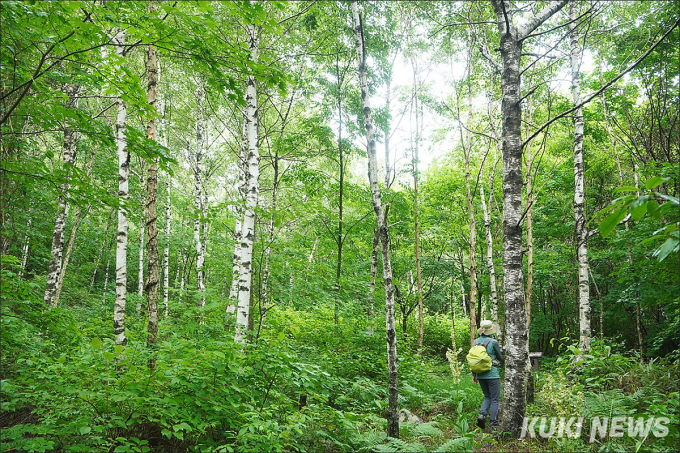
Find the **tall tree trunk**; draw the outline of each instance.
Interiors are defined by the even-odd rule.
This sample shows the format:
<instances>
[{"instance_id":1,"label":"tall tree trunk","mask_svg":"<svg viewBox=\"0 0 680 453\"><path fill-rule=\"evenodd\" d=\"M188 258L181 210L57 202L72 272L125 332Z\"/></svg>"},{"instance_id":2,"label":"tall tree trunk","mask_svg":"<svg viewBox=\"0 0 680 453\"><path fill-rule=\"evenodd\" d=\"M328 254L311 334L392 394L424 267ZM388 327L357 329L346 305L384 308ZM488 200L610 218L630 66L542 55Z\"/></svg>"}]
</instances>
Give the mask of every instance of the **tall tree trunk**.
<instances>
[{"instance_id":1,"label":"tall tree trunk","mask_svg":"<svg viewBox=\"0 0 680 453\"><path fill-rule=\"evenodd\" d=\"M498 308L498 301L495 270L493 260L493 240L491 230L491 222L489 212L487 208L483 186L480 184L480 196L483 213L487 246L487 268L489 273L490 287L490 296L492 300L492 316L494 324L497 326L497 333L499 341L502 345L501 331L499 327Z\"/></svg>"},{"instance_id":2,"label":"tall tree trunk","mask_svg":"<svg viewBox=\"0 0 680 453\"><path fill-rule=\"evenodd\" d=\"M170 269L169 264L170 255L171 225L171 189L172 185L169 173L165 172L166 184L166 196L165 219L165 241L163 265L164 269L163 276L164 274L163 290L164 294L163 298L164 312L164 317L167 318L169 314L169 289L170 285L169 278Z\"/></svg>"},{"instance_id":3,"label":"tall tree trunk","mask_svg":"<svg viewBox=\"0 0 680 453\"><path fill-rule=\"evenodd\" d=\"M147 331L146 346L152 352L148 362L148 368L153 371L156 366L156 351L158 331L158 306L160 277L159 264L157 217L157 185L158 157L156 157L148 164L146 187L147 191L146 204L147 257L148 261L147 278L145 285L145 292L147 300ZM153 45L148 45L146 51L147 91L147 102L154 112L157 108L158 63L156 49ZM146 138L150 140L156 140L156 121L154 116L147 121L146 132ZM155 3L151 2L148 8L152 15L156 9Z\"/></svg>"},{"instance_id":4,"label":"tall tree trunk","mask_svg":"<svg viewBox=\"0 0 680 453\"><path fill-rule=\"evenodd\" d=\"M64 232L66 219L69 211L69 204L65 197L69 186L67 181L70 179L71 169L75 163L76 157L77 133L69 124L65 124L63 131L63 166L65 173L66 182L61 185L56 218L52 237L51 258L49 263L47 279L44 297L45 304L51 307L56 307L57 303L56 295L59 276L61 271L64 245ZM68 97L66 108L78 108L78 94L80 89L80 85L70 84L65 85L65 91Z\"/></svg>"},{"instance_id":5,"label":"tall tree trunk","mask_svg":"<svg viewBox=\"0 0 680 453\"><path fill-rule=\"evenodd\" d=\"M564 6L568 1L550 2L541 10L520 27L516 27L509 2L505 0L491 0L499 30L502 62L501 72L502 92L503 156L503 282L505 297L506 352L504 386L504 404L501 414L501 422L503 430L519 436L526 408L526 397L528 349L522 259L522 236L521 213L523 181L522 174L521 101L520 66L522 46L524 41L532 32Z\"/></svg>"},{"instance_id":6,"label":"tall tree trunk","mask_svg":"<svg viewBox=\"0 0 680 453\"><path fill-rule=\"evenodd\" d=\"M22 254L21 265L20 270L18 276L22 279L25 275L28 262L29 252L30 236L30 232L32 224L32 215L30 207L28 216L29 215L26 227L26 231L23 243L22 250Z\"/></svg>"},{"instance_id":7,"label":"tall tree trunk","mask_svg":"<svg viewBox=\"0 0 680 453\"><path fill-rule=\"evenodd\" d=\"M416 59L412 57L412 63L414 80L413 93L413 104L415 108L415 141L413 147L412 171L414 182L414 238L416 273L416 284L417 286L416 293L418 308L419 325L418 336L418 350L422 351L423 346L424 328L424 316L422 287L419 231L419 196L418 185L419 175L418 171L419 155L419 143L420 139L419 120L418 90L417 81L417 66Z\"/></svg>"},{"instance_id":8,"label":"tall tree trunk","mask_svg":"<svg viewBox=\"0 0 680 453\"><path fill-rule=\"evenodd\" d=\"M202 198L204 186L202 165L204 138L204 133L203 102L205 95L205 90L200 84L196 91L197 110L196 129L196 145L194 174L195 178L194 189L195 194L194 207L195 214L194 221L194 240L196 252L196 271L197 275L196 279L198 295L200 299L198 304L201 309L201 321L203 318L203 308L205 304L204 265L204 248L202 240L203 224L204 221L203 216L204 211Z\"/></svg>"},{"instance_id":9,"label":"tall tree trunk","mask_svg":"<svg viewBox=\"0 0 680 453\"><path fill-rule=\"evenodd\" d=\"M269 287L271 252L271 246L274 240L275 220L277 205L277 200L279 180L279 156L276 152L273 162L273 168L274 172L273 176L272 191L271 214L268 224L267 233L267 243L265 247L264 262L264 268L262 280L262 295L260 321L258 329L258 338L259 336L259 331L264 324L266 317L267 310L269 309Z\"/></svg>"},{"instance_id":10,"label":"tall tree trunk","mask_svg":"<svg viewBox=\"0 0 680 453\"><path fill-rule=\"evenodd\" d=\"M94 286L95 281L98 269L102 256L104 256L104 250L108 241L109 232L111 225L111 221L115 212L115 209L112 209L109 216L107 220L106 227L99 253L95 258L95 262L93 271L89 288L89 292L91 292Z\"/></svg>"},{"instance_id":11,"label":"tall tree trunk","mask_svg":"<svg viewBox=\"0 0 680 453\"><path fill-rule=\"evenodd\" d=\"M588 232L586 225L585 207L583 141L584 122L583 111L580 106L574 113L574 168L575 188L574 195L575 235L577 246L578 276L579 288L579 319L580 335L579 344L580 355L589 353L591 338L591 308L590 304L587 244ZM572 95L575 106L581 104L580 85L580 77L581 53L578 32L575 24L570 31ZM575 2L571 2L569 10L569 20L575 20Z\"/></svg>"},{"instance_id":12,"label":"tall tree trunk","mask_svg":"<svg viewBox=\"0 0 680 453\"><path fill-rule=\"evenodd\" d=\"M81 206L77 206L71 231L66 246L64 254L63 261L58 278L54 299L54 306L58 305L62 290L66 272L68 266L78 230L83 214L83 210ZM88 161L85 167L85 174L89 177L96 152L95 148L91 153ZM90 204L86 209L85 216L89 213L91 206Z\"/></svg>"},{"instance_id":13,"label":"tall tree trunk","mask_svg":"<svg viewBox=\"0 0 680 453\"><path fill-rule=\"evenodd\" d=\"M237 343L244 343L246 330L248 326L251 292L253 251L255 238L255 210L258 204L259 190L259 166L257 81L255 75L250 74L247 81L246 96L246 111L245 126L247 134L248 155L247 160L246 185L246 201L242 225L242 236L239 261L240 265L239 270L236 329L234 338ZM258 61L258 47L259 43L258 32L255 25L249 23L248 27L250 58L254 63Z\"/></svg>"},{"instance_id":14,"label":"tall tree trunk","mask_svg":"<svg viewBox=\"0 0 680 453\"><path fill-rule=\"evenodd\" d=\"M470 344L473 345L476 335L476 315L475 304L477 300L477 291L476 236L476 224L474 214L473 194L471 193L470 182L471 140L472 100L471 82L472 74L472 39L471 34L468 30L468 66L467 70L468 86L468 107L466 120L467 124L465 137L463 141L465 166L466 207L468 216L469 240L470 282L469 312L470 322ZM460 128L462 136L462 123ZM459 113L459 122L460 120L460 111Z\"/></svg>"},{"instance_id":15,"label":"tall tree trunk","mask_svg":"<svg viewBox=\"0 0 680 453\"><path fill-rule=\"evenodd\" d=\"M141 310L141 298L144 293L144 256L145 242L146 200L147 195L145 185L144 170L141 170L139 177L140 183L140 204L142 208L142 219L140 222L139 237L138 260L138 270L137 293L139 297L136 308L136 312L139 314Z\"/></svg>"},{"instance_id":16,"label":"tall tree trunk","mask_svg":"<svg viewBox=\"0 0 680 453\"><path fill-rule=\"evenodd\" d=\"M378 229L374 229L372 247L369 294L369 305L368 309L369 325L368 327L369 335L373 335L374 331L375 317L375 310L374 303L376 279L377 275L380 242L379 231Z\"/></svg>"},{"instance_id":17,"label":"tall tree trunk","mask_svg":"<svg viewBox=\"0 0 680 453\"><path fill-rule=\"evenodd\" d=\"M125 327L125 317L127 286L127 268L128 222L127 212L124 206L129 197L130 152L127 148L126 129L126 103L120 96L117 101L116 138L119 172L118 176L119 188L118 193L119 197L118 220L116 255L116 296L114 306L114 328L115 344L125 346L127 342ZM126 34L125 30L119 30L113 40L117 44L116 53L121 58L125 56L125 46Z\"/></svg>"},{"instance_id":18,"label":"tall tree trunk","mask_svg":"<svg viewBox=\"0 0 680 453\"><path fill-rule=\"evenodd\" d=\"M340 278L341 280L342 257L343 235L343 208L344 186L345 168L344 155L342 145L342 102L341 91L344 78L344 74L341 76L338 57L336 57L336 74L338 86L337 104L338 110L338 142L339 170L338 214L337 247L336 278L336 295L334 307L334 322L337 327L338 321L339 302L341 287Z\"/></svg>"},{"instance_id":19,"label":"tall tree trunk","mask_svg":"<svg viewBox=\"0 0 680 453\"><path fill-rule=\"evenodd\" d=\"M102 304L104 305L106 302L106 298L108 287L109 274L111 257L110 251L113 241L113 240L107 244L110 246L106 249L106 257L105 274L104 279Z\"/></svg>"},{"instance_id":20,"label":"tall tree trunk","mask_svg":"<svg viewBox=\"0 0 680 453\"><path fill-rule=\"evenodd\" d=\"M383 282L385 290L386 322L386 333L388 368L388 385L387 436L395 438L399 438L398 396L397 341L394 318L394 290L389 245L389 230L385 213L382 206L380 189L378 183L378 173L375 135L366 74L365 42L363 38L363 28L356 0L352 0L351 4L354 35L357 54L359 80L363 105L363 117L366 134L368 153L368 173L371 189L373 206L376 216L382 248L383 270Z\"/></svg>"},{"instance_id":21,"label":"tall tree trunk","mask_svg":"<svg viewBox=\"0 0 680 453\"><path fill-rule=\"evenodd\" d=\"M533 184L532 169L534 163L531 148L531 142L528 142L525 148L526 174L526 191L527 195L526 202L526 236L527 274L525 298L527 325L527 334L530 335L531 321L531 309L533 289L534 263L533 230L533 204L535 200L533 190ZM529 135L533 117L532 101L531 97L528 101L527 112L528 116L526 134Z\"/></svg>"},{"instance_id":22,"label":"tall tree trunk","mask_svg":"<svg viewBox=\"0 0 680 453\"><path fill-rule=\"evenodd\" d=\"M232 276L229 295L229 302L226 310L227 314L235 313L238 294L238 284L240 269L241 248L242 236L242 222L244 214L246 181L248 170L247 162L248 150L248 141L246 125L246 119L244 113L244 122L238 169L239 169L239 178L237 184L237 194L239 197L239 203L236 203L235 210L234 241L234 251L232 259Z\"/></svg>"}]
</instances>

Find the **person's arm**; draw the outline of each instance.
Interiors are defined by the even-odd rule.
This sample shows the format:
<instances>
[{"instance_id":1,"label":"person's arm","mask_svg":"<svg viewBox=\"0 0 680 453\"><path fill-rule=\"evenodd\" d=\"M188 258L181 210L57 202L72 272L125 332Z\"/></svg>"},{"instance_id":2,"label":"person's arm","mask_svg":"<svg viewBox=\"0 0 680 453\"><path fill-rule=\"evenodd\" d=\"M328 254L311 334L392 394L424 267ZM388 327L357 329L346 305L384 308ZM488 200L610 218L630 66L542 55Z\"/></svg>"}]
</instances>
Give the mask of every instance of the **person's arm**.
<instances>
[{"instance_id":1,"label":"person's arm","mask_svg":"<svg viewBox=\"0 0 680 453\"><path fill-rule=\"evenodd\" d=\"M494 341L493 343L493 347L495 355L500 364L504 364L504 358L499 345L498 341Z\"/></svg>"}]
</instances>

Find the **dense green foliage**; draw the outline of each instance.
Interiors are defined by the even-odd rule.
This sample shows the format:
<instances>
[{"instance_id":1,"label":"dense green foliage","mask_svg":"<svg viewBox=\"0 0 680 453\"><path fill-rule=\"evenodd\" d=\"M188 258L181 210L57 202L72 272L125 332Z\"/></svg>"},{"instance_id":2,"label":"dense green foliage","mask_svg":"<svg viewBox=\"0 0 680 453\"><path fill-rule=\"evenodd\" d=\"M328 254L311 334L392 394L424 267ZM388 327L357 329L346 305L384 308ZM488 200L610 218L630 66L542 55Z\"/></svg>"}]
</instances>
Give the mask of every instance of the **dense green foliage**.
<instances>
[{"instance_id":1,"label":"dense green foliage","mask_svg":"<svg viewBox=\"0 0 680 453\"><path fill-rule=\"evenodd\" d=\"M387 379L382 261L378 252L376 276L371 273L375 218L366 179L364 131L348 2L159 2L153 14L147 2L54 2L6 1L1 3L0 180L0 384L2 451L523 451L676 451L678 444L678 363L680 359L679 232L680 81L677 28L633 70L584 107L585 130L584 151L593 349L579 361L578 275L574 229L573 121L568 114L537 135L530 146L534 256L529 349L544 354L528 416L668 416L671 428L666 438L607 437L591 444L586 433L578 439L498 439L474 427L482 397L462 361L471 339L468 314L473 303L479 320L493 316L480 187L488 199L501 327L504 320L502 250L502 160L497 146L500 135L500 76L477 49L488 44L494 59L499 38L490 2L361 2L369 83L378 133L381 188L389 216L399 361L399 404L421 418L422 423L402 423L401 439L386 439ZM585 56L581 77L583 93L594 92L625 69L680 18L677 1L601 2L579 22ZM243 201L239 188L245 86L250 75L258 79L260 172L248 343L234 344L234 317L225 315L232 276L235 227ZM569 46L558 14L540 29L550 32L526 45L523 57L524 139L557 114L573 107L566 84ZM160 250L169 246L169 316L161 315L155 371L147 368L145 297L136 291L147 270L139 267L147 163L160 161L157 201ZM129 213L126 347L114 346L112 320L115 286L116 212L122 203ZM70 257L58 306L50 309L43 300L59 197L71 204L64 231ZM131 155L130 200L118 199L114 104L120 92L128 107L127 142ZM463 147L466 124L470 126L471 190L477 237L477 300L470 300L470 258ZM195 208L195 152L198 113L205 115L205 213ZM418 168L418 208L424 307L423 348L418 350L414 168ZM160 112L147 104L144 50L152 45L158 50ZM205 222L206 305L199 308L193 223ZM77 131L76 163L63 164L64 129ZM261 36L257 62L249 55L245 29L252 24ZM120 27L127 29L126 57L117 56L113 36ZM160 142L146 139L144 126L151 117L158 121ZM512 2L526 18L547 2ZM78 107L69 104L67 86L80 86ZM170 235L165 235L165 208L170 207ZM201 85L207 91L203 105L194 96ZM423 162L413 162L416 144Z\"/></svg>"}]
</instances>

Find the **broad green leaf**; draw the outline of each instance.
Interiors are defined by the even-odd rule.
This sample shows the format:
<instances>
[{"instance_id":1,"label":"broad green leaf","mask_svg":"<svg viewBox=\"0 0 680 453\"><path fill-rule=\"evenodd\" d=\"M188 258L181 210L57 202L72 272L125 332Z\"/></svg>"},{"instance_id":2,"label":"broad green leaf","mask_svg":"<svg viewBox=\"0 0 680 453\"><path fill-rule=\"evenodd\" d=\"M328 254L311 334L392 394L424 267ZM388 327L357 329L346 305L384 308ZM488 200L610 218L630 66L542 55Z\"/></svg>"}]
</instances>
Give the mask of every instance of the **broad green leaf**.
<instances>
[{"instance_id":1,"label":"broad green leaf","mask_svg":"<svg viewBox=\"0 0 680 453\"><path fill-rule=\"evenodd\" d=\"M680 242L677 237L673 238L673 237L666 240L659 248L654 251L653 256L658 258L659 261L662 261L669 256L672 252L678 252Z\"/></svg>"},{"instance_id":2,"label":"broad green leaf","mask_svg":"<svg viewBox=\"0 0 680 453\"><path fill-rule=\"evenodd\" d=\"M664 183L668 181L668 178L663 178L658 176L654 176L648 179L647 179L645 183L645 187L649 190L653 189Z\"/></svg>"},{"instance_id":3,"label":"broad green leaf","mask_svg":"<svg viewBox=\"0 0 680 453\"><path fill-rule=\"evenodd\" d=\"M94 337L91 341L91 347L94 349L100 349L103 345L102 341L97 337Z\"/></svg>"},{"instance_id":4,"label":"broad green leaf","mask_svg":"<svg viewBox=\"0 0 680 453\"><path fill-rule=\"evenodd\" d=\"M601 234L606 237L615 230L616 226L624 219L626 215L626 211L623 209L617 209L612 213L605 218L598 226L598 228Z\"/></svg>"}]
</instances>

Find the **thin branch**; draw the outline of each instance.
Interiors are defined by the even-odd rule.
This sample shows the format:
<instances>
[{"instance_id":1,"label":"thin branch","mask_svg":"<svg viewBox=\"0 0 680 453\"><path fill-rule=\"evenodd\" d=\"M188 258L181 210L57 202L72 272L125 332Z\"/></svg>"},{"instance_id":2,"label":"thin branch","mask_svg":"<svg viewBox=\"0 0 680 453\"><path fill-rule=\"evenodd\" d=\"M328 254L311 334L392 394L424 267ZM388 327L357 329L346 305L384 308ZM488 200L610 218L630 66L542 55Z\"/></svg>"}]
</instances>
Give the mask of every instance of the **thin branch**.
<instances>
[{"instance_id":1,"label":"thin branch","mask_svg":"<svg viewBox=\"0 0 680 453\"><path fill-rule=\"evenodd\" d=\"M533 19L523 26L520 27L518 31L518 39L523 40L530 36L531 33L561 9L568 3L568 0L561 0L558 2L551 2L542 9Z\"/></svg>"},{"instance_id":2,"label":"thin branch","mask_svg":"<svg viewBox=\"0 0 680 453\"><path fill-rule=\"evenodd\" d=\"M586 99L572 108L556 116L541 126L526 140L522 143L522 147L526 146L526 144L552 123L562 118L587 104L599 95L629 72L639 65L660 43L664 41L667 36L680 24L680 20L679 18L671 28L649 49L626 69L599 89L590 95L586 97Z\"/></svg>"}]
</instances>

